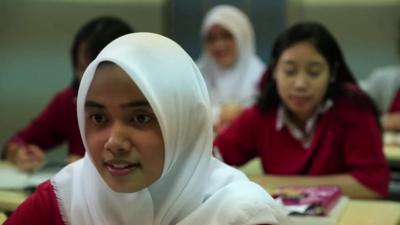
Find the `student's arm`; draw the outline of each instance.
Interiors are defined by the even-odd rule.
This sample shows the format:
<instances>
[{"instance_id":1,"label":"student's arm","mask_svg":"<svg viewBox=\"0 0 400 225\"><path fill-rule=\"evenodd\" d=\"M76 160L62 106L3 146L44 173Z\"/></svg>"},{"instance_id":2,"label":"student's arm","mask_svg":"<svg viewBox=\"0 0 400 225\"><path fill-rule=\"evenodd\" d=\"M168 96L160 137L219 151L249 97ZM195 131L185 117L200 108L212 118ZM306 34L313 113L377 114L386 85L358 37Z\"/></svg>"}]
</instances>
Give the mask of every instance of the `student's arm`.
<instances>
[{"instance_id":1,"label":"student's arm","mask_svg":"<svg viewBox=\"0 0 400 225\"><path fill-rule=\"evenodd\" d=\"M36 170L42 166L45 160L45 155L42 149L35 145L27 145L19 143L20 144L14 143L9 143L8 146L6 157L6 159L14 164L20 169L24 171L32 172L32 171Z\"/></svg>"},{"instance_id":2,"label":"student's arm","mask_svg":"<svg viewBox=\"0 0 400 225\"><path fill-rule=\"evenodd\" d=\"M243 165L247 162L256 157L257 153L255 150L256 148L256 132L254 125L255 116L254 107L246 110L241 114L226 128L218 135L214 141L214 146L218 152L222 157L224 162L230 165L239 166Z\"/></svg>"},{"instance_id":3,"label":"student's arm","mask_svg":"<svg viewBox=\"0 0 400 225\"><path fill-rule=\"evenodd\" d=\"M231 103L223 106L219 116L219 118L216 124L216 129L217 133L219 133L229 126L241 113L243 111L244 107L243 105Z\"/></svg>"},{"instance_id":4,"label":"student's arm","mask_svg":"<svg viewBox=\"0 0 400 225\"><path fill-rule=\"evenodd\" d=\"M361 190L356 186L361 185L380 196L383 197L388 194L388 190L390 175L390 171L383 152L382 135L375 117L372 112L367 109L359 108L359 110L352 111L348 116L348 120L351 121L343 136L346 138L344 148L344 156L349 174L357 182L353 182L354 188L353 190Z\"/></svg>"},{"instance_id":5,"label":"student's arm","mask_svg":"<svg viewBox=\"0 0 400 225\"><path fill-rule=\"evenodd\" d=\"M66 118L62 117L65 113L63 109L65 104L66 98L62 91L61 93L55 96L38 117L37 117L26 127L18 132L5 144L4 151L4 158L16 164L20 168L24 170L30 170L38 168L43 162L45 158L43 152L60 144L64 140L62 128L59 127L60 122Z\"/></svg>"},{"instance_id":6,"label":"student's arm","mask_svg":"<svg viewBox=\"0 0 400 225\"><path fill-rule=\"evenodd\" d=\"M284 186L307 186L330 185L335 185L340 186L344 194L353 198L378 198L380 197L376 192L372 191L361 184L355 179L351 176L346 174L341 174L337 175L313 176L306 175L308 176L284 176L270 175L250 176L250 179L259 184L265 188L269 190Z\"/></svg>"}]
</instances>

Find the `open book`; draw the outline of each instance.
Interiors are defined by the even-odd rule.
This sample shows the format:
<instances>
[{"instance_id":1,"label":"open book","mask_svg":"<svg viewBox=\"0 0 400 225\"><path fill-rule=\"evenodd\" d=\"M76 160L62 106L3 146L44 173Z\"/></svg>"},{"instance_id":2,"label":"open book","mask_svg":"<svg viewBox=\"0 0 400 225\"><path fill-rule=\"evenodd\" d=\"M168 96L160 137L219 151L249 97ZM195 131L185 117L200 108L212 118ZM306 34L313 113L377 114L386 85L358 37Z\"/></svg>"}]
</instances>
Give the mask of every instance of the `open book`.
<instances>
[{"instance_id":1,"label":"open book","mask_svg":"<svg viewBox=\"0 0 400 225\"><path fill-rule=\"evenodd\" d=\"M6 163L2 162L0 169L0 189L13 190L33 189L41 183L49 179L57 173L65 165L57 163L56 164L52 163L45 164L42 168L32 174L23 172L19 170L15 167Z\"/></svg>"}]
</instances>

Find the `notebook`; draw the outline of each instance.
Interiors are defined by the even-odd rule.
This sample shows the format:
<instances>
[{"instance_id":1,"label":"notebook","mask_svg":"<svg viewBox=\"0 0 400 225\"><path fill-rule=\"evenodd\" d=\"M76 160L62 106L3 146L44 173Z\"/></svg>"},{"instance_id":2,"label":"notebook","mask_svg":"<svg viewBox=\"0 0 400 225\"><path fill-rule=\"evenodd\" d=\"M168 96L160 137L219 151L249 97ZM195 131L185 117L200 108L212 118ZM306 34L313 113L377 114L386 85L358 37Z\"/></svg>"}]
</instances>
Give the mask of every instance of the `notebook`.
<instances>
[{"instance_id":1,"label":"notebook","mask_svg":"<svg viewBox=\"0 0 400 225\"><path fill-rule=\"evenodd\" d=\"M23 172L19 170L15 167L11 165L7 164L0 167L0 189L17 190L29 189L33 189L37 187L41 183L49 179L53 176L60 170L64 167L64 163L47 163L40 169L34 173L31 174Z\"/></svg>"},{"instance_id":2,"label":"notebook","mask_svg":"<svg viewBox=\"0 0 400 225\"><path fill-rule=\"evenodd\" d=\"M271 192L271 195L286 208L289 212L290 217L294 224L321 225L333 225L337 223L348 202L348 198L343 196L341 190L338 186L319 186L313 187L291 186L289 187L281 187L276 189Z\"/></svg>"}]
</instances>

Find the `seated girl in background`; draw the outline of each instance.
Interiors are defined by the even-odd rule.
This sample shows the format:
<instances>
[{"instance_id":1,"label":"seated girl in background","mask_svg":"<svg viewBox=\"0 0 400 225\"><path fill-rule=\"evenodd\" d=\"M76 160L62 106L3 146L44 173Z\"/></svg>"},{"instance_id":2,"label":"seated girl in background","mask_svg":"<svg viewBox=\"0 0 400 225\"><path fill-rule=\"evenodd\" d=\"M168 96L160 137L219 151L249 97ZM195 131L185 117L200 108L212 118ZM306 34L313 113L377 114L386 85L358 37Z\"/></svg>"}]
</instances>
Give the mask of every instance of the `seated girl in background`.
<instances>
[{"instance_id":1,"label":"seated girl in background","mask_svg":"<svg viewBox=\"0 0 400 225\"><path fill-rule=\"evenodd\" d=\"M249 181L244 174L212 157L212 141L213 137L209 99L205 83L197 67L188 54L176 43L160 35L148 33L137 33L126 35L110 43L88 67L83 76L78 94L77 106L79 127L86 150L85 157L61 170L53 179L42 184L31 197L16 210L5 224L56 225L66 224L77 225L104 225L117 224L121 225L138 224L146 225L161 224L166 225L241 224L286 224L286 215L272 198L258 185Z\"/></svg>"},{"instance_id":2,"label":"seated girl in background","mask_svg":"<svg viewBox=\"0 0 400 225\"><path fill-rule=\"evenodd\" d=\"M45 152L65 142L68 148L68 158L65 160L67 164L80 158L84 155L85 150L79 133L76 112L76 97L81 77L86 67L108 43L116 38L134 31L129 26L122 21L113 17L104 16L93 19L80 28L74 39L71 49L71 53L74 76L71 85L56 94L40 115L36 118L26 127L17 132L5 145L3 154L7 160L14 163L18 167L23 170L33 170L39 168L45 160Z\"/></svg>"},{"instance_id":3,"label":"seated girl in background","mask_svg":"<svg viewBox=\"0 0 400 225\"><path fill-rule=\"evenodd\" d=\"M305 22L294 25L280 35L272 48L271 61L261 96L256 104L242 113L232 124L217 137L214 144L227 164L239 166L256 157L260 157L265 175L265 182L282 186L289 185L340 185L345 194L354 197L367 198L382 197L388 194L389 170L382 149L381 133L374 107L369 98L358 87L352 74L345 61L339 46L331 34L319 23Z\"/></svg>"},{"instance_id":4,"label":"seated girl in background","mask_svg":"<svg viewBox=\"0 0 400 225\"><path fill-rule=\"evenodd\" d=\"M214 119L217 129L226 125L242 111L243 106L248 106L255 102L257 93L257 84L260 79L262 73L265 69L265 65L256 54L255 40L254 33L250 20L246 15L234 6L226 5L220 5L211 9L206 15L203 22L201 30L201 37L204 47L203 52L198 62L199 67L205 79L210 94L211 102L213 109Z\"/></svg>"}]
</instances>

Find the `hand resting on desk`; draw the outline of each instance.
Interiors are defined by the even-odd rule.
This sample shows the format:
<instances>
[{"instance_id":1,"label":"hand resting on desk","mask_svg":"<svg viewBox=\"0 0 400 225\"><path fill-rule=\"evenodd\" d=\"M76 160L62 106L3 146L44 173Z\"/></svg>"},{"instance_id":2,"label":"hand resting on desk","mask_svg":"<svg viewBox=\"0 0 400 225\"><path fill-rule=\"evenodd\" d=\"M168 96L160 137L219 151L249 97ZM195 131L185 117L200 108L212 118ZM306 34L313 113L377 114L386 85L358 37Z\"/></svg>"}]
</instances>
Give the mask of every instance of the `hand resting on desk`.
<instances>
[{"instance_id":1,"label":"hand resting on desk","mask_svg":"<svg viewBox=\"0 0 400 225\"><path fill-rule=\"evenodd\" d=\"M43 150L39 147L35 145L24 145L15 143L11 143L7 146L6 151L6 159L11 162L15 164L21 170L30 172L34 171L38 169L44 164L45 158L45 154Z\"/></svg>"}]
</instances>

